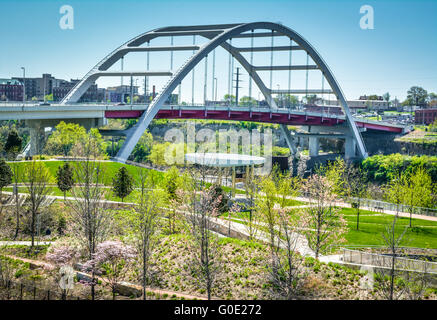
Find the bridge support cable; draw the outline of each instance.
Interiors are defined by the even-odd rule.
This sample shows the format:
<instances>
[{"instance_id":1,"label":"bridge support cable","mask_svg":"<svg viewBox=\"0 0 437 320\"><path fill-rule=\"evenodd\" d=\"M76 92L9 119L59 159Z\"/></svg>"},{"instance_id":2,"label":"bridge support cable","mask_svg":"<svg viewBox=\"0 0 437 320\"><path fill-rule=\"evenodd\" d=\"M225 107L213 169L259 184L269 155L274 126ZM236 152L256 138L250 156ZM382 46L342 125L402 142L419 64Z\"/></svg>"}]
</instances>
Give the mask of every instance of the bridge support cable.
<instances>
[{"instance_id":1,"label":"bridge support cable","mask_svg":"<svg viewBox=\"0 0 437 320\"><path fill-rule=\"evenodd\" d=\"M145 89L145 99L147 105L147 101L149 94L149 77L147 76L145 76L145 84L146 82ZM150 53L148 50L146 53L146 70L149 71L150 67ZM150 41L147 42L147 47L151 46L150 45Z\"/></svg>"},{"instance_id":2,"label":"bridge support cable","mask_svg":"<svg viewBox=\"0 0 437 320\"><path fill-rule=\"evenodd\" d=\"M288 90L290 93L291 89L291 75L292 57L292 40L290 37L290 42L289 59L289 64L290 68L288 72ZM288 94L287 103L288 109L290 109L290 94Z\"/></svg>"},{"instance_id":3,"label":"bridge support cable","mask_svg":"<svg viewBox=\"0 0 437 320\"><path fill-rule=\"evenodd\" d=\"M309 103L308 100L308 68L306 70L306 78L305 93L305 97L307 105ZM309 55L307 51L306 64L307 68L309 63Z\"/></svg>"},{"instance_id":4,"label":"bridge support cable","mask_svg":"<svg viewBox=\"0 0 437 320\"><path fill-rule=\"evenodd\" d=\"M122 56L121 59L121 70L123 73L124 69L124 56ZM121 76L121 86L123 86L123 76Z\"/></svg>"},{"instance_id":5,"label":"bridge support cable","mask_svg":"<svg viewBox=\"0 0 437 320\"><path fill-rule=\"evenodd\" d=\"M192 71L192 98L191 96L192 100L192 104L194 107L194 96L195 88L194 90L195 82L195 68L193 68ZM196 43L196 37L197 36L193 35L193 47ZM195 54L195 50L193 50L193 55Z\"/></svg>"},{"instance_id":6,"label":"bridge support cable","mask_svg":"<svg viewBox=\"0 0 437 320\"><path fill-rule=\"evenodd\" d=\"M251 33L251 45L250 58L251 72L253 72L253 54L254 40L253 33L254 35L254 31L252 28ZM248 101L252 101L252 78L253 77L249 76L249 96L250 100Z\"/></svg>"},{"instance_id":7,"label":"bridge support cable","mask_svg":"<svg viewBox=\"0 0 437 320\"><path fill-rule=\"evenodd\" d=\"M232 83L231 82L231 75L233 71L231 68L231 65L232 55L231 51L229 51L228 68L228 100L228 105L230 105L232 101L231 96L232 91L231 90ZM232 39L230 39L230 47L232 47Z\"/></svg>"},{"instance_id":8,"label":"bridge support cable","mask_svg":"<svg viewBox=\"0 0 437 320\"><path fill-rule=\"evenodd\" d=\"M204 99L204 104L206 107L207 95L207 79L208 61L208 55L204 58L205 60L204 77L204 94L203 101Z\"/></svg>"},{"instance_id":9,"label":"bridge support cable","mask_svg":"<svg viewBox=\"0 0 437 320\"><path fill-rule=\"evenodd\" d=\"M269 87L271 91L273 87L273 57L274 49L273 51L274 43L274 30L271 30L271 47L270 64L270 78ZM273 99L271 96L271 100ZM271 108L271 103L270 106Z\"/></svg>"},{"instance_id":10,"label":"bridge support cable","mask_svg":"<svg viewBox=\"0 0 437 320\"><path fill-rule=\"evenodd\" d=\"M215 101L216 97L215 97L214 93L216 89L215 85L215 57L216 51L214 48L212 58L212 83L211 100L214 101Z\"/></svg>"},{"instance_id":11,"label":"bridge support cable","mask_svg":"<svg viewBox=\"0 0 437 320\"><path fill-rule=\"evenodd\" d=\"M233 105L232 100L233 87L234 77L234 59L232 53L231 55L231 82L230 80L231 86L231 95L230 99L231 101L231 105ZM230 41L230 45L232 46L232 38ZM234 103L236 103L235 100Z\"/></svg>"}]
</instances>

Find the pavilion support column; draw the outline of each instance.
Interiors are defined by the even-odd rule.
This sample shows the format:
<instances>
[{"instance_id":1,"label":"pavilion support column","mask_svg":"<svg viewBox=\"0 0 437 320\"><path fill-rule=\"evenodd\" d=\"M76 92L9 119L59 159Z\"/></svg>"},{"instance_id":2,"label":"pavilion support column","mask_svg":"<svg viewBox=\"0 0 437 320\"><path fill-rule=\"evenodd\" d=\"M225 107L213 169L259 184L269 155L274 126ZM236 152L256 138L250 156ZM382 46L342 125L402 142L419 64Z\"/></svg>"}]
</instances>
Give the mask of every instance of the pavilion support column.
<instances>
[{"instance_id":1,"label":"pavilion support column","mask_svg":"<svg viewBox=\"0 0 437 320\"><path fill-rule=\"evenodd\" d=\"M310 157L315 157L319 155L319 138L317 137L309 137L309 153Z\"/></svg>"}]
</instances>

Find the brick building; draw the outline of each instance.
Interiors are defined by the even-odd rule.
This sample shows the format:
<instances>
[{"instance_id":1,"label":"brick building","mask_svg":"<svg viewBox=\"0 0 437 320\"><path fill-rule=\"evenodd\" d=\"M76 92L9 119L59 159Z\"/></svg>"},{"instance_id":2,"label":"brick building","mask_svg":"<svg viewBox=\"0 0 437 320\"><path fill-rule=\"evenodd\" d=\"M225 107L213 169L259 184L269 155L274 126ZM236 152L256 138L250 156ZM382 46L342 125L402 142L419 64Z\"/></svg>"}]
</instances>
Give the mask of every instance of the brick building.
<instances>
[{"instance_id":1,"label":"brick building","mask_svg":"<svg viewBox=\"0 0 437 320\"><path fill-rule=\"evenodd\" d=\"M17 80L11 79L0 79L0 101L22 101L23 99L23 87L22 83Z\"/></svg>"},{"instance_id":2,"label":"brick building","mask_svg":"<svg viewBox=\"0 0 437 320\"><path fill-rule=\"evenodd\" d=\"M437 119L437 108L432 108L428 109L424 109L416 110L415 113L415 124L421 124L428 125L435 122Z\"/></svg>"}]
</instances>

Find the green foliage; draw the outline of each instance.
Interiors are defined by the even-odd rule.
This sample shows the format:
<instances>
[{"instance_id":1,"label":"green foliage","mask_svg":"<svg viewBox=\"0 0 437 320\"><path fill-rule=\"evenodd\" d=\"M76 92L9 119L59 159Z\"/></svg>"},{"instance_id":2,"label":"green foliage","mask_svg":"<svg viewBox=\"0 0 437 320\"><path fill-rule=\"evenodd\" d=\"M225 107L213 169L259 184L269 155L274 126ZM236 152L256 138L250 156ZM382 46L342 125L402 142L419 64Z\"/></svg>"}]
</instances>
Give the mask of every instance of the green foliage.
<instances>
[{"instance_id":1,"label":"green foliage","mask_svg":"<svg viewBox=\"0 0 437 320\"><path fill-rule=\"evenodd\" d=\"M59 189L64 193L64 197L65 197L65 193L71 189L74 184L73 174L73 170L71 166L70 166L68 162L65 162L64 165L59 167L57 173L57 184Z\"/></svg>"},{"instance_id":2,"label":"green foliage","mask_svg":"<svg viewBox=\"0 0 437 320\"><path fill-rule=\"evenodd\" d=\"M5 151L14 155L20 152L22 143L22 139L18 134L17 130L13 129L9 132L5 146Z\"/></svg>"},{"instance_id":3,"label":"green foliage","mask_svg":"<svg viewBox=\"0 0 437 320\"><path fill-rule=\"evenodd\" d=\"M4 159L1 159L0 162L0 195L1 193L2 188L8 185L12 182L12 171L8 164L6 163Z\"/></svg>"},{"instance_id":4,"label":"green foliage","mask_svg":"<svg viewBox=\"0 0 437 320\"><path fill-rule=\"evenodd\" d=\"M127 167L121 167L117 173L117 174L115 178L113 178L113 190L115 195L121 198L122 202L123 202L125 197L129 195L133 190L134 186L134 181L132 177L128 172L126 168Z\"/></svg>"},{"instance_id":5,"label":"green foliage","mask_svg":"<svg viewBox=\"0 0 437 320\"><path fill-rule=\"evenodd\" d=\"M51 155L63 154L65 156L69 155L70 152L74 145L77 141L84 140L86 136L86 132L85 128L77 124L73 123L66 123L62 121L55 127L55 131L51 134L46 143L45 152Z\"/></svg>"},{"instance_id":6,"label":"green foliage","mask_svg":"<svg viewBox=\"0 0 437 320\"><path fill-rule=\"evenodd\" d=\"M141 162L145 161L150 154L152 149L153 141L153 137L151 133L147 131L145 131L139 140L134 149L132 153L133 161L140 162Z\"/></svg>"},{"instance_id":7,"label":"green foliage","mask_svg":"<svg viewBox=\"0 0 437 320\"><path fill-rule=\"evenodd\" d=\"M414 172L418 167L423 167L430 176L433 182L437 182L437 156L428 156L424 155L420 156L410 156L398 154L391 154L389 155L377 155L366 158L362 163L363 169L367 171L369 180L380 183L386 183L393 177L403 172L408 173Z\"/></svg>"}]
</instances>

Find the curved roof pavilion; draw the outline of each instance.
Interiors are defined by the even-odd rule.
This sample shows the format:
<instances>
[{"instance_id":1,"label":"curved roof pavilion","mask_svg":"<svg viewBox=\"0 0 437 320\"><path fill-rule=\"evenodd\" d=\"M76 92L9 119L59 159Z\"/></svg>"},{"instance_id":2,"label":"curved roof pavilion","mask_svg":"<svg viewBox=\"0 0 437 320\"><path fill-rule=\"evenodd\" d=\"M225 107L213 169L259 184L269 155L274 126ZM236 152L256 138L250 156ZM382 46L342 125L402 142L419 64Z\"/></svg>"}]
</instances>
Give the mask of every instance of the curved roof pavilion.
<instances>
[{"instance_id":1,"label":"curved roof pavilion","mask_svg":"<svg viewBox=\"0 0 437 320\"><path fill-rule=\"evenodd\" d=\"M261 165L265 163L266 159L262 157L247 155L238 154L218 153L189 153L185 155L186 160L189 162L200 165L216 167L237 167L242 166Z\"/></svg>"}]
</instances>

